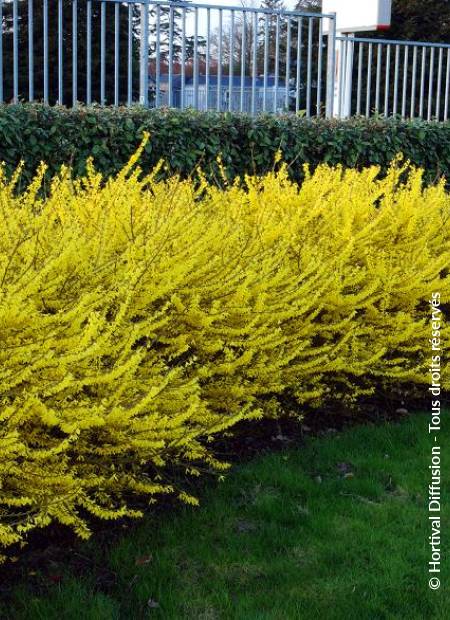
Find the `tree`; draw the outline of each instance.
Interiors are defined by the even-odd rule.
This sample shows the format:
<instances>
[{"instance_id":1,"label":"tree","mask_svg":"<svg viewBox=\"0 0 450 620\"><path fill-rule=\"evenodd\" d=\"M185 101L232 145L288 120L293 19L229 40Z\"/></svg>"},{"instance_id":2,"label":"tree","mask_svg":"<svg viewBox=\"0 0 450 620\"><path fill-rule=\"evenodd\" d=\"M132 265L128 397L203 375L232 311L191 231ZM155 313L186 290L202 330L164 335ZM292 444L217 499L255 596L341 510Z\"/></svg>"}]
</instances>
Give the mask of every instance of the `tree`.
<instances>
[{"instance_id":1,"label":"tree","mask_svg":"<svg viewBox=\"0 0 450 620\"><path fill-rule=\"evenodd\" d=\"M268 59L268 67L269 73L275 73L276 43L276 32L277 17L275 13L272 14L267 14L260 18L260 31L259 35L261 40L258 56L258 64L262 69L264 66L264 56L267 55ZM263 0L260 7L272 11L280 11L285 10L284 0ZM286 47L286 29L284 23L280 23L279 38L279 44L280 58L284 56L282 49L285 53ZM267 51L265 48L265 39L266 27L268 32L267 43Z\"/></svg>"},{"instance_id":2,"label":"tree","mask_svg":"<svg viewBox=\"0 0 450 620\"><path fill-rule=\"evenodd\" d=\"M392 13L392 23L391 27L388 31L384 32L371 33L372 36L379 38L418 40L418 41L439 42L448 43L449 39L450 23L450 2L447 0L415 0L393 0Z\"/></svg>"},{"instance_id":3,"label":"tree","mask_svg":"<svg viewBox=\"0 0 450 620\"><path fill-rule=\"evenodd\" d=\"M253 70L253 52L255 37L258 39L258 25L255 32L254 21L254 13L251 11L242 11L235 14L233 33L233 73L236 75L240 73L242 64L242 58L244 58L245 72L247 76L251 74ZM217 59L217 67L221 63L223 75L227 75L229 71L231 50L230 46L231 24L229 19L224 21L221 34L217 26L211 34L210 43L212 57ZM255 8L255 0L241 0L242 8ZM221 55L219 60L219 39L221 35ZM256 44L258 48L260 44L257 39Z\"/></svg>"},{"instance_id":4,"label":"tree","mask_svg":"<svg viewBox=\"0 0 450 620\"><path fill-rule=\"evenodd\" d=\"M185 56L186 62L192 62L196 53L198 61L204 64L206 58L206 45L207 41L206 37L198 35L196 45L195 42L195 38L192 34L191 36L186 36L185 41Z\"/></svg>"},{"instance_id":5,"label":"tree","mask_svg":"<svg viewBox=\"0 0 450 620\"><path fill-rule=\"evenodd\" d=\"M161 62L167 64L169 60L170 46L170 42L172 42L172 57L174 62L180 61L182 48L182 16L183 12L182 8L176 6L182 0L172 0L172 7L165 5L160 6L159 11L159 50ZM157 10L152 8L149 13L151 20L151 24L149 30L150 38L153 42L150 46L150 51L151 55L156 56L157 45L156 41L157 25L156 27Z\"/></svg>"},{"instance_id":6,"label":"tree","mask_svg":"<svg viewBox=\"0 0 450 620\"><path fill-rule=\"evenodd\" d=\"M299 0L295 6L295 10L299 11L308 12L320 13L322 8L322 0Z\"/></svg>"}]
</instances>

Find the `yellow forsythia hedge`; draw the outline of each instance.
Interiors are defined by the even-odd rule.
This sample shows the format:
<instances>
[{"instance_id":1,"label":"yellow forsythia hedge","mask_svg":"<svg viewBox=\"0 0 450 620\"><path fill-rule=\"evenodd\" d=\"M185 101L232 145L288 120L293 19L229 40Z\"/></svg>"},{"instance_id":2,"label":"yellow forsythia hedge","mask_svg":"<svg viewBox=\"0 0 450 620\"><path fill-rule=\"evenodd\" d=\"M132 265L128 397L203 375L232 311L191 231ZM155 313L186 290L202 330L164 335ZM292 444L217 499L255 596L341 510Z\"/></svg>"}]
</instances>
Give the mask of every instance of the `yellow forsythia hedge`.
<instances>
[{"instance_id":1,"label":"yellow forsythia hedge","mask_svg":"<svg viewBox=\"0 0 450 620\"><path fill-rule=\"evenodd\" d=\"M199 464L221 468L208 447L211 437L242 420L281 413L276 396L282 393L297 401L299 412L305 404L319 406L328 398L352 399L385 385L428 383L430 297L436 290L447 303L450 286L450 198L442 185L423 189L420 170L407 172L396 163L381 181L376 167L359 172L321 166L299 187L289 181L284 168L261 179L249 177L224 189L182 180L157 181L157 170L144 178L135 165L140 152L117 177L103 180L90 165L87 177L74 181L65 169L41 198L42 169L26 193L15 195L14 182L0 177L0 547L26 540L26 532L56 521L70 526L81 536L88 536L88 514L107 519L140 514L129 507L132 496L174 492L187 502L196 501L165 478L166 465L182 466L195 475Z\"/></svg>"}]
</instances>

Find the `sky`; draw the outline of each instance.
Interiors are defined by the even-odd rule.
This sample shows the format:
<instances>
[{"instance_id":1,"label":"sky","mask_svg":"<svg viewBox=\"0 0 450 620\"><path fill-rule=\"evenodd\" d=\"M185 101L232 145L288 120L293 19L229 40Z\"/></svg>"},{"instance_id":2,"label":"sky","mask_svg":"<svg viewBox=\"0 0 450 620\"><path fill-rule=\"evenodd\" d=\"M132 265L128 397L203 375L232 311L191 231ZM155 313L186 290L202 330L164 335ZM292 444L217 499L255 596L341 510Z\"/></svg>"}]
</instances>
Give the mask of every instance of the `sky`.
<instances>
[{"instance_id":1,"label":"sky","mask_svg":"<svg viewBox=\"0 0 450 620\"><path fill-rule=\"evenodd\" d=\"M199 4L207 3L212 6L223 7L221 6L239 7L243 4L238 0L208 0L199 0ZM206 10L200 8L198 17L199 25L199 34L204 36L206 34L207 24ZM186 24L186 28L188 35L193 34L194 30L194 16L192 13L187 15ZM211 9L211 30L218 26L218 17L219 13L217 10ZM259 0L244 0L244 5L256 8L262 4ZM284 3L287 10L292 10L295 6L297 0L284 0ZM230 13L228 11L223 14L224 23L229 17Z\"/></svg>"},{"instance_id":2,"label":"sky","mask_svg":"<svg viewBox=\"0 0 450 620\"><path fill-rule=\"evenodd\" d=\"M223 0L217 1L213 0L208 3L212 5L223 6L241 6L241 2L238 0ZM287 9L291 9L296 5L296 0L285 0L284 3ZM248 6L252 6L257 7L262 3L256 0L253 2L247 1L244 3Z\"/></svg>"}]
</instances>

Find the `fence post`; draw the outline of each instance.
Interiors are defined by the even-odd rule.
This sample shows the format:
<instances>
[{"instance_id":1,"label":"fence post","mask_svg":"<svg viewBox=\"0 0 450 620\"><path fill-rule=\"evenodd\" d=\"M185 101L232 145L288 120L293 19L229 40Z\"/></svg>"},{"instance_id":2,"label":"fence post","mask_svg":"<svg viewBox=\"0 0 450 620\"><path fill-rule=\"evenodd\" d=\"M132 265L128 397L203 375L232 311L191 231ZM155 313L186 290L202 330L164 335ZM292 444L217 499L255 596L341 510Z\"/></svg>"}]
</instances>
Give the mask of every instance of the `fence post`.
<instances>
[{"instance_id":1,"label":"fence post","mask_svg":"<svg viewBox=\"0 0 450 620\"><path fill-rule=\"evenodd\" d=\"M329 18L328 35L327 63L326 86L326 117L329 118L333 117L335 112L334 106L335 94L335 82L336 60L336 15L334 12L334 18Z\"/></svg>"},{"instance_id":2,"label":"fence post","mask_svg":"<svg viewBox=\"0 0 450 620\"><path fill-rule=\"evenodd\" d=\"M3 34L4 33L0 32L0 104L3 103ZM0 0L0 27L3 28L2 23L3 25L3 0Z\"/></svg>"},{"instance_id":3,"label":"fence post","mask_svg":"<svg viewBox=\"0 0 450 620\"><path fill-rule=\"evenodd\" d=\"M149 40L148 32L149 10L148 0L145 0L141 5L140 22L140 73L139 96L139 101L141 105L148 106L148 74Z\"/></svg>"},{"instance_id":4,"label":"fence post","mask_svg":"<svg viewBox=\"0 0 450 620\"><path fill-rule=\"evenodd\" d=\"M354 47L353 34L348 34L346 42L347 49L346 52L346 60L344 68L344 72L342 77L344 80L344 86L343 91L344 95L343 108L343 117L348 119L351 115L352 99L352 89L353 69Z\"/></svg>"}]
</instances>

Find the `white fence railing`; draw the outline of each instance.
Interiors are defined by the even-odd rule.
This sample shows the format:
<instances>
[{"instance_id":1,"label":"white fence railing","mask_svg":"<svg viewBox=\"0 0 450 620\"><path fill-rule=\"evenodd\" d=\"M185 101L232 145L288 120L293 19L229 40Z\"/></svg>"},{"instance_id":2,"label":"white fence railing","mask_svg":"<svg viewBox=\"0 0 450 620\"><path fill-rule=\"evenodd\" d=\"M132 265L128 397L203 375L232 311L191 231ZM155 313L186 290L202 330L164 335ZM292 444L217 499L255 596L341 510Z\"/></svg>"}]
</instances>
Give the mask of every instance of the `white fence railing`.
<instances>
[{"instance_id":1,"label":"white fence railing","mask_svg":"<svg viewBox=\"0 0 450 620\"><path fill-rule=\"evenodd\" d=\"M323 21L328 17L334 24L334 16L300 12L148 0L0 0L2 30L0 42L0 101L37 100L74 106L78 102L120 105L138 102L148 106L172 106L250 112L303 112L306 116L332 114L334 64L334 36L323 36Z\"/></svg>"},{"instance_id":2,"label":"white fence railing","mask_svg":"<svg viewBox=\"0 0 450 620\"><path fill-rule=\"evenodd\" d=\"M338 36L337 41L337 65L339 90L336 94L336 114L342 117L357 115L370 116L376 114L387 116L399 115L403 118L447 121L449 116L450 74L450 45L445 44L381 39L374 39Z\"/></svg>"}]
</instances>

